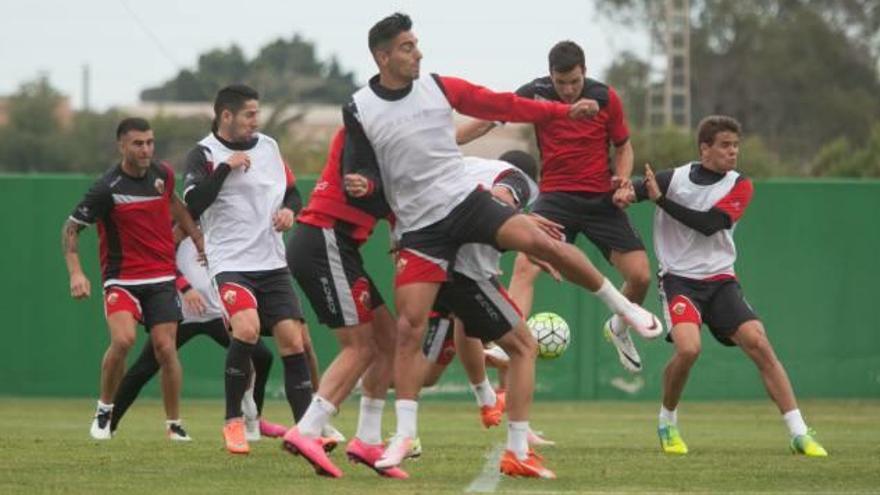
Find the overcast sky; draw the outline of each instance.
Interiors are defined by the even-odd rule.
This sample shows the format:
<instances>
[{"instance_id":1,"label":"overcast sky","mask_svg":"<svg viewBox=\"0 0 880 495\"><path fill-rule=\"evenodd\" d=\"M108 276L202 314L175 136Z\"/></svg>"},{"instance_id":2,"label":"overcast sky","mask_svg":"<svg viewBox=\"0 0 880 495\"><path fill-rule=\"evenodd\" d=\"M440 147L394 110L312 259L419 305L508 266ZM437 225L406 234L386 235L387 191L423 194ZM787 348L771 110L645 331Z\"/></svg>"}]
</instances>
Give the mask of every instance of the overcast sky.
<instances>
[{"instance_id":1,"label":"overcast sky","mask_svg":"<svg viewBox=\"0 0 880 495\"><path fill-rule=\"evenodd\" d=\"M69 95L77 109L82 105L82 66L89 64L92 76L91 101L96 109L136 102L141 89L167 81L182 68L194 68L198 56L208 50L237 43L250 59L267 42L298 33L314 43L322 60L335 54L345 70L353 70L361 84L375 71L365 43L368 29L376 20L397 10L411 14L424 56L422 70L460 76L497 90L510 90L546 72L546 52L559 39L572 39L585 47L589 74L600 78L616 53L628 49L644 55L647 50L644 38L598 17L590 0L555 0L525 3L495 0L350 1L240 0L89 0L85 1L29 0L7 4L4 8L4 27L0 32L0 96L14 92L21 83L45 72L53 85Z\"/></svg>"}]
</instances>

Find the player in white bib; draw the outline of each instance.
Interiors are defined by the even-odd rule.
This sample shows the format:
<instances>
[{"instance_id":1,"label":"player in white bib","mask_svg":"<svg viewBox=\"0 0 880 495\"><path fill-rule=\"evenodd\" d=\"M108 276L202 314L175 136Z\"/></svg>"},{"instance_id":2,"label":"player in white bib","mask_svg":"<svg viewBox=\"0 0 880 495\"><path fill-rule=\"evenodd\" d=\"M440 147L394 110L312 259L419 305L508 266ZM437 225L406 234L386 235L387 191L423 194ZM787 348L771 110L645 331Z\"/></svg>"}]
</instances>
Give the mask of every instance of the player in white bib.
<instances>
[{"instance_id":1,"label":"player in white bib","mask_svg":"<svg viewBox=\"0 0 880 495\"><path fill-rule=\"evenodd\" d=\"M657 206L654 219L654 247L660 267L660 292L668 327L667 339L674 344L675 351L664 372L663 394L658 431L663 452L684 455L689 452L678 429L677 408L691 369L701 351L700 327L705 324L717 341L728 346L739 346L757 367L770 397L776 404L791 435L791 451L809 456L824 457L828 453L813 437L799 411L791 383L783 366L776 356L763 325L752 308L746 301L734 270L736 251L733 234L753 195L752 182L736 171L741 127L735 119L725 116L710 116L701 121L698 128L699 161L654 174L647 164L645 180L635 184L635 200L651 199Z\"/></svg>"},{"instance_id":2,"label":"player in white bib","mask_svg":"<svg viewBox=\"0 0 880 495\"><path fill-rule=\"evenodd\" d=\"M509 93L496 93L457 78L429 74L419 78L421 55L409 16L397 13L378 22L370 31L369 46L380 71L367 86L356 92L343 114L351 146L345 149L346 192L356 198L383 193L396 217L401 236L395 296L398 311L395 374L397 425L396 433L376 467L383 468L401 464L417 432L417 399L422 380L410 372L418 358L430 309L459 247L472 242L524 252L550 263L568 279L595 294L639 332L651 337L663 331L658 319L620 294L579 250L560 241L559 226L539 217L517 214L513 208L466 181L467 167L456 144L452 110L478 118L516 122L535 122L563 118L588 119L595 111L593 103L581 101L571 104L523 99ZM526 418L508 414L513 439L508 473L524 476L539 476L543 469L540 458L529 455ZM512 400L508 405L511 412L526 409Z\"/></svg>"},{"instance_id":3,"label":"player in white bib","mask_svg":"<svg viewBox=\"0 0 880 495\"><path fill-rule=\"evenodd\" d=\"M223 308L232 330L232 340L228 350L225 369L226 399L226 422L223 433L227 450L236 455L249 453L241 402L251 376L250 360L256 343L264 333L274 335L284 367L285 394L295 419L299 420L311 401L312 387L304 339L305 329L302 313L287 265L282 233L293 226L295 213L302 203L291 171L283 159L276 141L258 131L259 95L254 89L244 85L232 85L219 90L214 103L215 119L212 131L188 155L185 182L185 198L191 212L199 216L204 234L209 273L218 289Z\"/></svg>"}]
</instances>

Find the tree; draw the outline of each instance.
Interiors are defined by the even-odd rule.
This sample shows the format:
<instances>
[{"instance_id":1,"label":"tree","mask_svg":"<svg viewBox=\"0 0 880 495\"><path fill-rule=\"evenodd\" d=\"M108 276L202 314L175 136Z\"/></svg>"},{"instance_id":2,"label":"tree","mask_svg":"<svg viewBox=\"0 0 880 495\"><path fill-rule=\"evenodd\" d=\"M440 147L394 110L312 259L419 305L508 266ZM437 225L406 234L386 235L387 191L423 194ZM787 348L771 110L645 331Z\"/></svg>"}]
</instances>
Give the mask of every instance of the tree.
<instances>
[{"instance_id":1,"label":"tree","mask_svg":"<svg viewBox=\"0 0 880 495\"><path fill-rule=\"evenodd\" d=\"M880 113L880 81L877 73L876 56L880 51L880 38L877 34L880 23L880 5L874 0L692 0L692 117L695 122L707 114L724 113L735 116L742 122L747 133L760 135L770 148L790 160L807 165L816 151L825 143L842 136L862 145L868 139L870 127ZM652 1L646 0L599 0L599 7L603 13L623 22L646 21Z\"/></svg>"},{"instance_id":2,"label":"tree","mask_svg":"<svg viewBox=\"0 0 880 495\"><path fill-rule=\"evenodd\" d=\"M343 103L357 87L351 72L344 72L334 57L327 64L318 59L314 44L295 34L290 40L278 39L263 47L255 58L248 61L239 47L233 45L227 50L216 49L200 56L195 70L183 70L171 80L157 87L145 89L140 93L143 101L210 101L221 87L231 83L244 82L258 89L263 100L270 103L289 102Z\"/></svg>"}]
</instances>

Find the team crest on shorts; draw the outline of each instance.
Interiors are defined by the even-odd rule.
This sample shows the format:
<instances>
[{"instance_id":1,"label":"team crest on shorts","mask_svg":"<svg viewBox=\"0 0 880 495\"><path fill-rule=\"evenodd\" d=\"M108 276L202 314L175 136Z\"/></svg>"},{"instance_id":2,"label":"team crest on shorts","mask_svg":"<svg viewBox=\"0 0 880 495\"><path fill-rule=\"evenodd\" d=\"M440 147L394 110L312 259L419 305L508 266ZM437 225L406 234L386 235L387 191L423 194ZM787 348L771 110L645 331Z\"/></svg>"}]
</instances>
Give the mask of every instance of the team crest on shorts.
<instances>
[{"instance_id":1,"label":"team crest on shorts","mask_svg":"<svg viewBox=\"0 0 880 495\"><path fill-rule=\"evenodd\" d=\"M115 292L112 292L107 295L106 300L108 305L114 305L118 300L119 295Z\"/></svg>"},{"instance_id":2,"label":"team crest on shorts","mask_svg":"<svg viewBox=\"0 0 880 495\"><path fill-rule=\"evenodd\" d=\"M155 188L160 194L164 194L165 190L165 183L163 179L159 178L157 178L154 183Z\"/></svg>"},{"instance_id":3,"label":"team crest on shorts","mask_svg":"<svg viewBox=\"0 0 880 495\"><path fill-rule=\"evenodd\" d=\"M231 305L235 303L237 295L236 294L235 290L231 289L229 289L225 291L223 295L223 299L227 304Z\"/></svg>"},{"instance_id":4,"label":"team crest on shorts","mask_svg":"<svg viewBox=\"0 0 880 495\"><path fill-rule=\"evenodd\" d=\"M408 261L407 259L403 257L401 253L399 253L397 259L396 265L396 269L397 273L402 273L405 269Z\"/></svg>"},{"instance_id":5,"label":"team crest on shorts","mask_svg":"<svg viewBox=\"0 0 880 495\"><path fill-rule=\"evenodd\" d=\"M673 313L680 316L684 314L686 309L686 305L682 302L677 302L679 303L674 304L672 309Z\"/></svg>"}]
</instances>

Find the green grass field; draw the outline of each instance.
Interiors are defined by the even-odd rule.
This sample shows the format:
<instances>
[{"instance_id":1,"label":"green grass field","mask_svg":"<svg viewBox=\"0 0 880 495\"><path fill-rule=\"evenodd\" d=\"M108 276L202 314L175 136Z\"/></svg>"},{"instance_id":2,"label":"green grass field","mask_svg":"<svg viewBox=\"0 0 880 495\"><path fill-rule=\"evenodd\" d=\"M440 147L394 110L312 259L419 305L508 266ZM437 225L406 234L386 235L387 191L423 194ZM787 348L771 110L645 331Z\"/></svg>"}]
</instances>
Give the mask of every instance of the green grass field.
<instances>
[{"instance_id":1,"label":"green grass field","mask_svg":"<svg viewBox=\"0 0 880 495\"><path fill-rule=\"evenodd\" d=\"M332 455L346 473L339 481L316 477L307 463L282 451L277 440L269 439L253 444L250 456L232 457L223 450L220 433L222 405L219 401L189 401L184 404L185 421L194 440L191 444L172 444L164 438L161 405L156 399L137 402L112 441L96 443L87 436L93 401L1 398L0 407L1 440L0 445L0 493L304 493L464 493L481 476L488 455L498 450L505 440L505 429L482 430L473 403L424 402L420 414L420 433L425 452L421 460L404 465L413 477L405 482L381 479L364 467L347 464L340 449ZM657 406L653 403L593 402L536 404L532 424L559 444L540 451L560 478L554 481L502 479L493 489L498 493L793 492L826 493L880 493L880 401L811 401L801 404L806 418L830 453L827 459L810 459L789 454L784 426L769 401L749 402L686 403L680 410L680 426L692 453L676 458L660 453L655 432ZM335 423L347 435L353 434L357 405L349 400ZM289 418L286 403L273 400L266 405L266 418L279 420ZM493 487L493 476L486 476L480 485L485 490ZM386 429L393 424L392 408L386 408Z\"/></svg>"}]
</instances>

